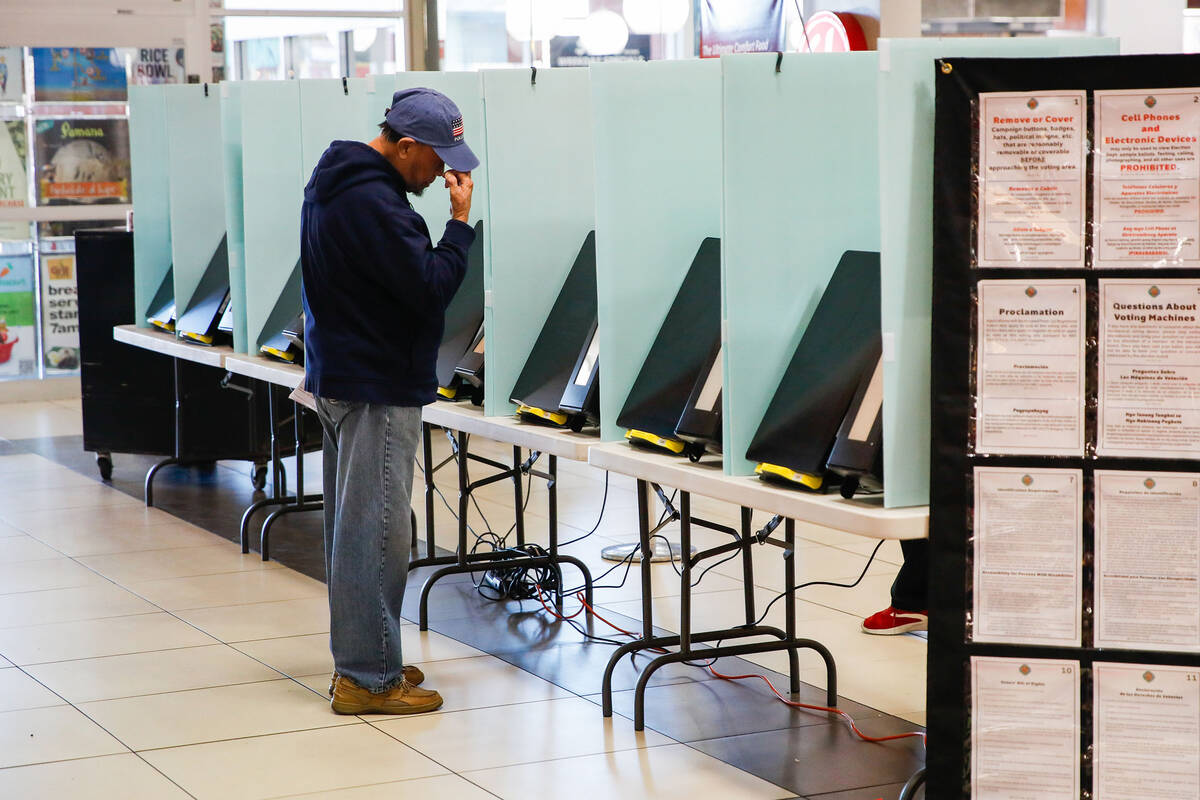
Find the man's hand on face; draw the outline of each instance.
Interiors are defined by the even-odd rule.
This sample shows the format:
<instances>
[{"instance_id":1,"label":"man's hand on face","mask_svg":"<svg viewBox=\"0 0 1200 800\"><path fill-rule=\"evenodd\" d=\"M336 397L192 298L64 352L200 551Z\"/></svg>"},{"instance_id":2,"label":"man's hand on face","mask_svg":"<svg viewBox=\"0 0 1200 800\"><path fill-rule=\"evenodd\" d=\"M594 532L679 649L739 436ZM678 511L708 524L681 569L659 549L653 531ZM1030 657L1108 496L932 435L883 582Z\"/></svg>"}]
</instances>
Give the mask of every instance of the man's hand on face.
<instances>
[{"instance_id":1,"label":"man's hand on face","mask_svg":"<svg viewBox=\"0 0 1200 800\"><path fill-rule=\"evenodd\" d=\"M466 223L469 217L473 190L473 181L469 172L460 172L448 169L444 174L445 186L449 190L451 205L452 218Z\"/></svg>"}]
</instances>

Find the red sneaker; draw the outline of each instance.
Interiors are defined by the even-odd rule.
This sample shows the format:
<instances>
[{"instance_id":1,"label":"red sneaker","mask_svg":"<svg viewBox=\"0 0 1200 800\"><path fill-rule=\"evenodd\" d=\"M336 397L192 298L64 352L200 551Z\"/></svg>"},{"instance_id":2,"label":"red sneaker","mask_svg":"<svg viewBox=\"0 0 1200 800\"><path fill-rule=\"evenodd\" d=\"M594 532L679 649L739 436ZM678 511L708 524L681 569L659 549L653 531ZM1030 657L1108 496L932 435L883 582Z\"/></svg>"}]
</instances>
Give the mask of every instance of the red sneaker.
<instances>
[{"instance_id":1,"label":"red sneaker","mask_svg":"<svg viewBox=\"0 0 1200 800\"><path fill-rule=\"evenodd\" d=\"M865 619L860 629L865 633L879 635L895 635L919 630L923 631L928 629L928 616L927 611L915 612L903 611L890 606L886 609L876 613Z\"/></svg>"}]
</instances>

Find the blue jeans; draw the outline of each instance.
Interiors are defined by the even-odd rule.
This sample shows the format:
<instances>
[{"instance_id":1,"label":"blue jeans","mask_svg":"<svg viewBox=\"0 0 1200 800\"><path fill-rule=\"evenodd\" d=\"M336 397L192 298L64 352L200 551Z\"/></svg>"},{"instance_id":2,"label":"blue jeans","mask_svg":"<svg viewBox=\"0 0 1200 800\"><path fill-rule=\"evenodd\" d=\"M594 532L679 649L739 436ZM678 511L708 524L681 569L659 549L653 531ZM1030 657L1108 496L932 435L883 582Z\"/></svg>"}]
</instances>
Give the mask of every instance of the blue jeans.
<instances>
[{"instance_id":1,"label":"blue jeans","mask_svg":"<svg viewBox=\"0 0 1200 800\"><path fill-rule=\"evenodd\" d=\"M323 428L323 482L326 571L331 617L331 648L336 671L374 693L386 692L403 679L401 647L401 608L406 584L411 544L410 502L416 449L421 429L421 409L317 398L318 412Z\"/></svg>"}]
</instances>

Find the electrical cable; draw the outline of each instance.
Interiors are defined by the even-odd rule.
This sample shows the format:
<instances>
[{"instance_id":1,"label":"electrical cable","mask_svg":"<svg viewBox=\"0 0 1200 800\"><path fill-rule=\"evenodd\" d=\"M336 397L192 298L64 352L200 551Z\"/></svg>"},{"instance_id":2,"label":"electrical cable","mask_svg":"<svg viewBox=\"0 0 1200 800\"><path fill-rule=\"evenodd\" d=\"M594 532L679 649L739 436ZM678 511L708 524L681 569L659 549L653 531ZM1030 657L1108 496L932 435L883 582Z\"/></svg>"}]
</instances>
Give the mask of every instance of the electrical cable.
<instances>
[{"instance_id":1,"label":"electrical cable","mask_svg":"<svg viewBox=\"0 0 1200 800\"><path fill-rule=\"evenodd\" d=\"M761 624L769 613L772 606L785 596L801 589L813 586L829 586L839 588L855 588L861 583L878 552L886 540L881 539L874 548L857 579L852 583L846 584L827 581L810 581L790 588L779 594L768 603L763 613L755 622L755 626Z\"/></svg>"}]
</instances>

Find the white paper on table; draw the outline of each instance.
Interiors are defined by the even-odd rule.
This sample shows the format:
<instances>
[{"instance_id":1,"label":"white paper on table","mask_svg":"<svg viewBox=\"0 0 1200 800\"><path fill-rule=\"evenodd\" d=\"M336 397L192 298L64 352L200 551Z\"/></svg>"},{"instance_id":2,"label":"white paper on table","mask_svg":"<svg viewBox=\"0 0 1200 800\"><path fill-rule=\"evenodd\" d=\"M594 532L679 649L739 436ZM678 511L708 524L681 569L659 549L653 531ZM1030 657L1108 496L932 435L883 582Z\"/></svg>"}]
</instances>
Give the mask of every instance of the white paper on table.
<instances>
[{"instance_id":1,"label":"white paper on table","mask_svg":"<svg viewBox=\"0 0 1200 800\"><path fill-rule=\"evenodd\" d=\"M1094 662L1093 682L1094 800L1200 800L1200 667L1110 663Z\"/></svg>"},{"instance_id":2,"label":"white paper on table","mask_svg":"<svg viewBox=\"0 0 1200 800\"><path fill-rule=\"evenodd\" d=\"M1093 265L1098 268L1147 267L1196 268L1200 261L1200 88L1095 91L1095 127L1094 142Z\"/></svg>"},{"instance_id":3,"label":"white paper on table","mask_svg":"<svg viewBox=\"0 0 1200 800\"><path fill-rule=\"evenodd\" d=\"M1095 474L1096 538L1095 646L1100 647L1186 651L1200 650L1200 474L1096 470Z\"/></svg>"},{"instance_id":4,"label":"white paper on table","mask_svg":"<svg viewBox=\"0 0 1200 800\"><path fill-rule=\"evenodd\" d=\"M1100 305L1097 455L1159 458L1200 458L1200 324L1200 281L1179 279L1100 279L1099 284Z\"/></svg>"},{"instance_id":5,"label":"white paper on table","mask_svg":"<svg viewBox=\"0 0 1200 800\"><path fill-rule=\"evenodd\" d=\"M1084 239L1086 152L1086 91L1004 92L980 93L977 250L978 267L1084 268L1085 262Z\"/></svg>"},{"instance_id":6,"label":"white paper on table","mask_svg":"<svg viewBox=\"0 0 1200 800\"><path fill-rule=\"evenodd\" d=\"M1052 279L1044 280L983 280L978 282L976 435L975 452L983 454L1007 454L1080 456L1084 454L1084 408L1085 284L1084 280Z\"/></svg>"},{"instance_id":7,"label":"white paper on table","mask_svg":"<svg viewBox=\"0 0 1200 800\"><path fill-rule=\"evenodd\" d=\"M984 468L974 469L973 641L1073 646L1082 645L1082 470L1075 469Z\"/></svg>"},{"instance_id":8,"label":"white paper on table","mask_svg":"<svg viewBox=\"0 0 1200 800\"><path fill-rule=\"evenodd\" d=\"M1080 793L1080 701L1079 662L1074 660L1016 659L973 656L971 660L971 800L1078 800Z\"/></svg>"}]
</instances>

